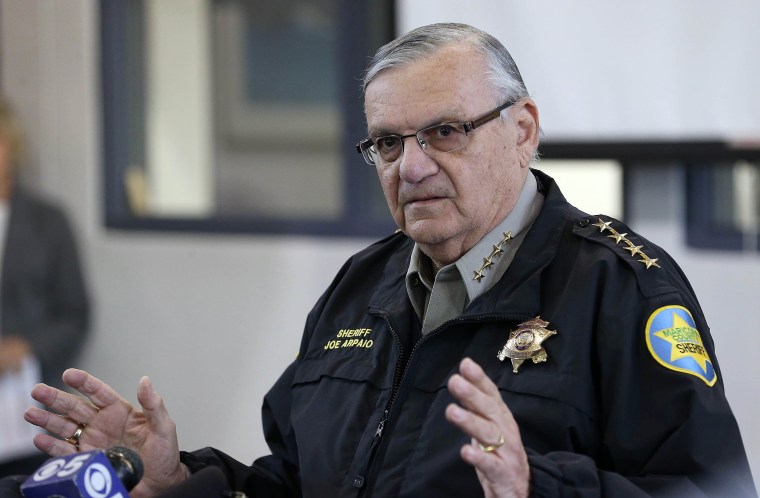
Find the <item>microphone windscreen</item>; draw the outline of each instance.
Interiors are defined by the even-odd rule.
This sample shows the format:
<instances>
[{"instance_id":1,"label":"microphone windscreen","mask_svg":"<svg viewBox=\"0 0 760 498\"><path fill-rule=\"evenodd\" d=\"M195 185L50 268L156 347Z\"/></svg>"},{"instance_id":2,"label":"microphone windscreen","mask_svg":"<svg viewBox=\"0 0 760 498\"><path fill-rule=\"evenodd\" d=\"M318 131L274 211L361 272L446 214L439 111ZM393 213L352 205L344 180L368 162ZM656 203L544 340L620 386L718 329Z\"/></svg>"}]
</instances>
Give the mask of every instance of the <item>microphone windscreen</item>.
<instances>
[{"instance_id":1,"label":"microphone windscreen","mask_svg":"<svg viewBox=\"0 0 760 498\"><path fill-rule=\"evenodd\" d=\"M130 449L122 446L115 446L106 450L106 456L114 469L117 475L124 485L127 490L131 490L138 484L142 477L144 472L144 467L142 461L137 453Z\"/></svg>"},{"instance_id":2,"label":"microphone windscreen","mask_svg":"<svg viewBox=\"0 0 760 498\"><path fill-rule=\"evenodd\" d=\"M191 476L188 479L164 493L158 498L217 498L223 496L222 494L230 491L227 480L223 472L218 467L210 466L202 469Z\"/></svg>"}]
</instances>

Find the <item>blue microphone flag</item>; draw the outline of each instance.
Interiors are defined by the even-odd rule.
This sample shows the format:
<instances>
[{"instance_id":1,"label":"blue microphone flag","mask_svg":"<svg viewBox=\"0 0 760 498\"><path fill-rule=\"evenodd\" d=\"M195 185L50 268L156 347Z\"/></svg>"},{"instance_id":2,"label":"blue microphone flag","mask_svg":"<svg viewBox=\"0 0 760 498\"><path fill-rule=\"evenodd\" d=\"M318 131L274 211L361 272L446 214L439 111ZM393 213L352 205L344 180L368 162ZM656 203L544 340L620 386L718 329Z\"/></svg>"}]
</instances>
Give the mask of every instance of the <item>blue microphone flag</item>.
<instances>
[{"instance_id":1,"label":"blue microphone flag","mask_svg":"<svg viewBox=\"0 0 760 498\"><path fill-rule=\"evenodd\" d=\"M63 498L128 498L128 493L108 459L103 451L95 450L50 459L43 465L21 485L21 492L25 498L49 498L55 496L59 496Z\"/></svg>"}]
</instances>

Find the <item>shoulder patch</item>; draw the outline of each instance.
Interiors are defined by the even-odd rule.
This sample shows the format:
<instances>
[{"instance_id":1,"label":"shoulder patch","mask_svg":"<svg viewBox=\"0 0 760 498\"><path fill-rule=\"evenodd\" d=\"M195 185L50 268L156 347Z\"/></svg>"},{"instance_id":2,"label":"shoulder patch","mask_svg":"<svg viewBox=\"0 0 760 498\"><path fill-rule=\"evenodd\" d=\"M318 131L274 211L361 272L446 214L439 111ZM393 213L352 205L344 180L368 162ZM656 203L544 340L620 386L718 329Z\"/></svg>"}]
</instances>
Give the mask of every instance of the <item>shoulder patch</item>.
<instances>
[{"instance_id":1,"label":"shoulder patch","mask_svg":"<svg viewBox=\"0 0 760 498\"><path fill-rule=\"evenodd\" d=\"M668 305L660 308L653 312L647 322L645 332L647 347L656 361L663 366L671 370L696 376L705 382L709 386L713 386L717 380L717 375L710 358L705 348L691 313L684 307L676 305Z\"/></svg>"}]
</instances>

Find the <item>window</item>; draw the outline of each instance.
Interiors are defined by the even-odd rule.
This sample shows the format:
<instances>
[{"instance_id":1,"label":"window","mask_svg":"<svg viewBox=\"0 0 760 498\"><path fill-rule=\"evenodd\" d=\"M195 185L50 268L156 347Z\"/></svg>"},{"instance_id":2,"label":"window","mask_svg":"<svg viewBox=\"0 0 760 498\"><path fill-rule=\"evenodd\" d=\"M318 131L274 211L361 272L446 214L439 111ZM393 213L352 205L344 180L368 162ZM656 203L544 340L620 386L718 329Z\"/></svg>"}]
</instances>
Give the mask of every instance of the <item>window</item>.
<instances>
[{"instance_id":1,"label":"window","mask_svg":"<svg viewBox=\"0 0 760 498\"><path fill-rule=\"evenodd\" d=\"M639 202L647 197L639 195L637 201L631 200L624 185L637 168L657 169L666 164L683 166L686 173L686 243L692 247L708 249L757 250L760 246L758 219L760 215L760 150L750 147L742 147L722 142L550 142L541 145L541 154L547 163L565 171L560 171L567 179L560 178L562 189L570 180L571 189L566 193L569 200L588 212L605 212L617 217L614 199L622 199L621 219L625 220L625 213L630 210L629 202ZM589 173L578 177L573 167L579 160L589 165ZM608 206L598 193L611 189L613 204ZM576 195L571 188L576 182L582 190ZM661 207L661 200L652 199L651 203ZM608 177L607 183L599 183L601 177ZM594 207L584 205L587 197Z\"/></svg>"},{"instance_id":2,"label":"window","mask_svg":"<svg viewBox=\"0 0 760 498\"><path fill-rule=\"evenodd\" d=\"M535 166L555 179L563 194L568 201L578 208L590 214L604 214L622 220L623 216L624 193L623 186L623 167L619 161L611 159L543 159Z\"/></svg>"},{"instance_id":3,"label":"window","mask_svg":"<svg viewBox=\"0 0 760 498\"><path fill-rule=\"evenodd\" d=\"M541 145L542 157L549 159L589 160L612 159L618 161L623 169L624 193L631 187L626 180L636 168L657 168L663 165L680 165L684 167L686 182L685 208L686 244L697 249L709 249L760 252L760 151L754 143L736 144L718 141L690 142L652 142L546 143ZM624 196L622 219L630 208L628 202L637 202ZM574 164L572 162L558 161L558 163Z\"/></svg>"},{"instance_id":4,"label":"window","mask_svg":"<svg viewBox=\"0 0 760 498\"><path fill-rule=\"evenodd\" d=\"M103 79L106 226L116 228L376 236L394 230L374 169L367 167L352 146L366 134L359 81L369 56L393 36L392 2L355 2L348 0L205 0L194 2L184 0L134 1L109 1L101 3Z\"/></svg>"},{"instance_id":5,"label":"window","mask_svg":"<svg viewBox=\"0 0 760 498\"><path fill-rule=\"evenodd\" d=\"M698 248L732 250L760 253L760 156L759 151L749 152L733 157L701 162L690 167L687 174L688 182L687 212L688 216L688 244Z\"/></svg>"}]
</instances>

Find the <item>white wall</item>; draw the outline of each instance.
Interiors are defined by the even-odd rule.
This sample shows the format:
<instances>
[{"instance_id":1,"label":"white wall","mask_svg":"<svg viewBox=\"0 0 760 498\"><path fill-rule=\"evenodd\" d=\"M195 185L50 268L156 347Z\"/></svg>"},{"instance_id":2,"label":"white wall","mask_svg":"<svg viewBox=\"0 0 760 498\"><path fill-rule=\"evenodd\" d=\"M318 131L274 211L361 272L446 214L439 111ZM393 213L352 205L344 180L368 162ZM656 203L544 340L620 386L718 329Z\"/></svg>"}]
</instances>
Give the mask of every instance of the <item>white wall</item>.
<instances>
[{"instance_id":1,"label":"white wall","mask_svg":"<svg viewBox=\"0 0 760 498\"><path fill-rule=\"evenodd\" d=\"M68 208L80 237L95 305L94 331L81 364L106 379L132 400L138 377L149 373L176 419L183 449L213 444L245 462L266 451L260 429L259 407L265 391L296 353L305 315L346 257L368 241L275 237L156 234L107 231L102 227L100 117L96 2L91 0L44 1L0 0L0 68L3 90L14 100L31 136L31 178ZM760 409L756 401L760 364L754 357L760 338L752 311L760 295L760 261L756 255L691 251L684 247L680 210L682 173L676 169L638 174L635 178L638 195L647 195L648 210L633 212L629 223L670 251L689 275L712 328L729 397L741 425L755 474L760 476Z\"/></svg>"},{"instance_id":2,"label":"white wall","mask_svg":"<svg viewBox=\"0 0 760 498\"><path fill-rule=\"evenodd\" d=\"M427 23L455 21L469 23L496 35L512 53L531 93L540 103L543 131L549 139L691 139L760 140L760 92L756 91L760 68L760 31L755 28L760 15L760 3L754 0L722 0L719 5L711 0L640 0L632 3L619 0L575 0L568 2L552 0L480 0L473 2L458 0L402 0L397 2L399 31L403 32Z\"/></svg>"}]
</instances>

